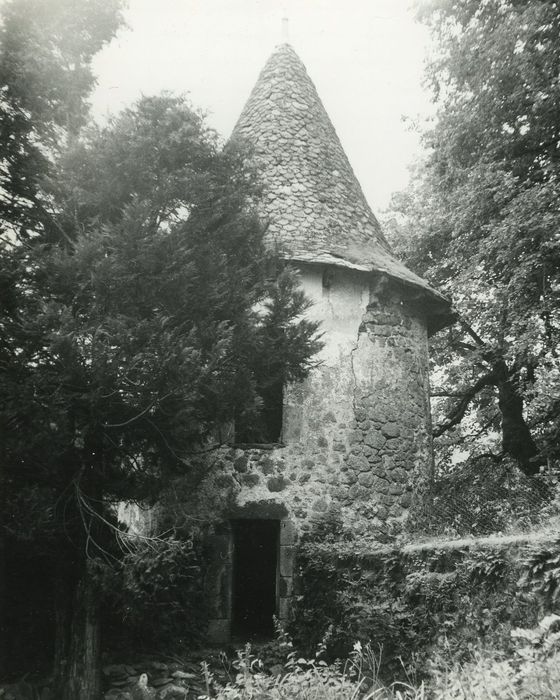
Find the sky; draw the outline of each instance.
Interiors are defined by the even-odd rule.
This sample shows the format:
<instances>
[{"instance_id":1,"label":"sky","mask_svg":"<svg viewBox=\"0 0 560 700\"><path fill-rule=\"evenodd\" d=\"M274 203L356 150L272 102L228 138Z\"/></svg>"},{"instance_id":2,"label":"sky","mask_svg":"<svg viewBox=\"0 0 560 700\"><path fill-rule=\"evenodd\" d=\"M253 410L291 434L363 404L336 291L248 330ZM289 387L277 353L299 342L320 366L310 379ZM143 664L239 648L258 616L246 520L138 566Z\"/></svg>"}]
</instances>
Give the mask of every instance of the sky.
<instances>
[{"instance_id":1,"label":"sky","mask_svg":"<svg viewBox=\"0 0 560 700\"><path fill-rule=\"evenodd\" d=\"M187 95L193 104L208 114L208 123L227 139L268 56L283 39L282 18L288 17L289 41L306 66L372 208L377 213L388 205L391 193L404 187L408 179L408 165L419 151L419 138L409 124L429 112L429 98L422 86L423 63L430 44L424 28L415 23L411 0L130 0L125 16L128 27L95 58L94 68L99 82L93 97L94 113L99 121L133 103L139 96L156 94L164 90Z\"/></svg>"}]
</instances>

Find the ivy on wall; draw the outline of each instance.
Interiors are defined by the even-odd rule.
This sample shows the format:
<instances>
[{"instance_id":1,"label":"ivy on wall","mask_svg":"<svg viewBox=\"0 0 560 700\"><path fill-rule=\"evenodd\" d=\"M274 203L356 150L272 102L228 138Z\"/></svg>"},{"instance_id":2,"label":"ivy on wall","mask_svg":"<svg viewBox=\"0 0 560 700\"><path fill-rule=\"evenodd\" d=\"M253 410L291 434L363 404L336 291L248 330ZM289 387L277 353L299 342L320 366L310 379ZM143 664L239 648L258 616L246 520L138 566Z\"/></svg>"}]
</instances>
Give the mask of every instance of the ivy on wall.
<instances>
[{"instance_id":1,"label":"ivy on wall","mask_svg":"<svg viewBox=\"0 0 560 700\"><path fill-rule=\"evenodd\" d=\"M534 627L543 615L560 611L560 538L534 544L501 542L496 538L495 544L453 547L437 545L431 547L375 550L354 540L339 539L335 522L330 529L323 525L319 537L311 536L301 543L297 557L298 587L294 615L290 630L298 647L309 653L320 641L328 628L332 629L327 650L332 658L347 656L356 641L369 642L381 652L382 670L389 679L421 667L437 649L445 649L455 660L468 659L481 645L510 651L513 644L511 633L516 628Z\"/></svg>"}]
</instances>

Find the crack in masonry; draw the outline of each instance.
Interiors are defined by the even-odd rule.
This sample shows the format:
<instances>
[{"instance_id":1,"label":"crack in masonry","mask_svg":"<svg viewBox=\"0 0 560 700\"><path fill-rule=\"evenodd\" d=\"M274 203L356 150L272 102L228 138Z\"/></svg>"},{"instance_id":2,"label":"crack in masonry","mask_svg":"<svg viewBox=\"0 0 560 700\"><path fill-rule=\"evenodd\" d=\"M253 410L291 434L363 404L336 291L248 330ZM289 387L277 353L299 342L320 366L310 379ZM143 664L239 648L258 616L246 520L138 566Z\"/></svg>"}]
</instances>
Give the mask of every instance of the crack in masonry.
<instances>
[{"instance_id":1,"label":"crack in masonry","mask_svg":"<svg viewBox=\"0 0 560 700\"><path fill-rule=\"evenodd\" d=\"M352 404L354 416L354 420L357 421L356 414L357 416L357 409L356 402L357 400L356 395L358 387L358 381L356 375L354 363L354 353L358 351L359 345L360 335L362 331L363 322L358 329L357 339L355 346L351 349L350 356L351 361L350 366L353 379Z\"/></svg>"},{"instance_id":2,"label":"crack in masonry","mask_svg":"<svg viewBox=\"0 0 560 700\"><path fill-rule=\"evenodd\" d=\"M326 288L326 292L324 295L325 299L326 297L327 305L330 309L332 316L333 320L335 317L335 313L334 308L331 297L330 288Z\"/></svg>"}]
</instances>

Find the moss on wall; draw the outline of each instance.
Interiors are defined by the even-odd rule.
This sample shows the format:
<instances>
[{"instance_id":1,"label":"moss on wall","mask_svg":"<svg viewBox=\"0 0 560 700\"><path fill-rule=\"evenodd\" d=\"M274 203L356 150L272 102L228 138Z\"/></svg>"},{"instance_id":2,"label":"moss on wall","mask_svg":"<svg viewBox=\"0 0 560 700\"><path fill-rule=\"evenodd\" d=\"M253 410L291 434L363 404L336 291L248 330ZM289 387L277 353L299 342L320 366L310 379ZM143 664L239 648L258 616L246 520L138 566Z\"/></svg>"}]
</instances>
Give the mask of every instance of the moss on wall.
<instances>
[{"instance_id":1,"label":"moss on wall","mask_svg":"<svg viewBox=\"0 0 560 700\"><path fill-rule=\"evenodd\" d=\"M389 677L401 673L408 664L419 667L437 647L446 649L458 663L482 644L507 651L512 646L511 629L534 627L545 614L560 611L560 539L495 538L404 547L399 549L362 547L355 541L343 541L332 522L299 546L297 564L297 603L290 630L303 652L311 652L330 628L329 648L332 656L346 655L356 641L372 642L374 649L382 649L383 666Z\"/></svg>"}]
</instances>

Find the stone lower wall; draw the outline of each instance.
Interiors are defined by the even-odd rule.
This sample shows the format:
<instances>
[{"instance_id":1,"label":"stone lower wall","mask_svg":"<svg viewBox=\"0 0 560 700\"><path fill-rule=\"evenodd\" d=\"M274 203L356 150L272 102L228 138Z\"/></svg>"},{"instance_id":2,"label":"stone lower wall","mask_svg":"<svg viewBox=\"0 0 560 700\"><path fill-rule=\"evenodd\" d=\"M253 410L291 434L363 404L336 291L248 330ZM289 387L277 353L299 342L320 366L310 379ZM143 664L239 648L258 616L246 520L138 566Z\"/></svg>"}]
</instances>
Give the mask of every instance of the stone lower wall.
<instances>
[{"instance_id":1,"label":"stone lower wall","mask_svg":"<svg viewBox=\"0 0 560 700\"><path fill-rule=\"evenodd\" d=\"M330 648L336 656L348 653L356 641L370 642L373 649L383 648L382 663L393 672L399 672L410 662L419 668L438 646L443 658L452 651L457 662L479 648L511 649L513 628L534 628L547 615L558 612L558 602L555 593L560 585L557 575L560 540L557 530L505 537L469 538L447 541L439 540L396 547L381 546L372 547L359 541L332 541L326 545L321 538L307 542L297 549L297 599L290 631L305 655L315 648L331 627Z\"/></svg>"}]
</instances>

